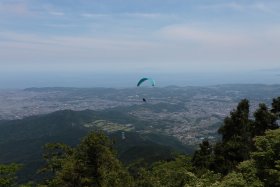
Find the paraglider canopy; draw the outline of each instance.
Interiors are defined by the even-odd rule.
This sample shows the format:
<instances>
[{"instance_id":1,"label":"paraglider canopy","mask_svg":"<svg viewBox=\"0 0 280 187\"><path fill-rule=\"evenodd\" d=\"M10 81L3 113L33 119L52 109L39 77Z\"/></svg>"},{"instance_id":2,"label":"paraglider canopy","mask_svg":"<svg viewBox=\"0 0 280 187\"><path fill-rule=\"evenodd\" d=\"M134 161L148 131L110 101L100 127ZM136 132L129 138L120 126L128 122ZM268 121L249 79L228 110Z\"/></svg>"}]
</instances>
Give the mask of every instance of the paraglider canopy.
<instances>
[{"instance_id":1,"label":"paraglider canopy","mask_svg":"<svg viewBox=\"0 0 280 187\"><path fill-rule=\"evenodd\" d=\"M152 86L155 86L155 81L151 78L142 78L142 80L141 78L137 84L137 87L139 87L143 82L148 81L150 82Z\"/></svg>"}]
</instances>

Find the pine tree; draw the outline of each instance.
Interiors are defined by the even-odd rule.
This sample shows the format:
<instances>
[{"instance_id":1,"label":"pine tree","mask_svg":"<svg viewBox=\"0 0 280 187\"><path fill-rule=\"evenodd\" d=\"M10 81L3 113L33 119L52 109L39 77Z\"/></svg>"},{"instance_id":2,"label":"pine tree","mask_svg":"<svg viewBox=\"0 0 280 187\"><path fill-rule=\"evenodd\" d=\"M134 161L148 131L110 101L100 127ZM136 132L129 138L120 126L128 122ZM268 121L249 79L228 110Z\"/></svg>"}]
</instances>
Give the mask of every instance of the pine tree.
<instances>
[{"instance_id":1,"label":"pine tree","mask_svg":"<svg viewBox=\"0 0 280 187\"><path fill-rule=\"evenodd\" d=\"M214 149L214 160L213 169L221 173L226 174L234 168L238 163L243 161L249 158L249 153L251 145L251 138L250 127L252 122L249 118L249 102L246 98L238 104L237 109L231 112L229 117L226 117L223 124L217 132L222 135L222 141L219 143L217 143Z\"/></svg>"},{"instance_id":2,"label":"pine tree","mask_svg":"<svg viewBox=\"0 0 280 187\"><path fill-rule=\"evenodd\" d=\"M199 146L200 146L200 149L195 152L193 157L192 160L193 166L194 166L199 170L208 169L212 161L213 157L212 153L213 151L213 149L211 145L208 140L204 140Z\"/></svg>"},{"instance_id":3,"label":"pine tree","mask_svg":"<svg viewBox=\"0 0 280 187\"><path fill-rule=\"evenodd\" d=\"M253 124L253 128L252 131L253 137L256 136L262 135L264 134L266 130L271 129L275 129L278 127L276 123L277 118L276 115L269 111L266 105L262 103L262 104L259 105L259 109L254 113L255 120Z\"/></svg>"},{"instance_id":4,"label":"pine tree","mask_svg":"<svg viewBox=\"0 0 280 187\"><path fill-rule=\"evenodd\" d=\"M280 97L276 98L274 98L272 104L272 108L271 112L275 114L277 114L278 117L280 117Z\"/></svg>"},{"instance_id":5,"label":"pine tree","mask_svg":"<svg viewBox=\"0 0 280 187\"><path fill-rule=\"evenodd\" d=\"M112 148L112 143L107 136L101 133L92 133L85 137L82 141L74 151L72 155L66 158L63 162L62 169L58 172L54 178L50 183L49 186L73 186L77 187L90 186L133 186L132 179L116 157L116 155Z\"/></svg>"}]
</instances>

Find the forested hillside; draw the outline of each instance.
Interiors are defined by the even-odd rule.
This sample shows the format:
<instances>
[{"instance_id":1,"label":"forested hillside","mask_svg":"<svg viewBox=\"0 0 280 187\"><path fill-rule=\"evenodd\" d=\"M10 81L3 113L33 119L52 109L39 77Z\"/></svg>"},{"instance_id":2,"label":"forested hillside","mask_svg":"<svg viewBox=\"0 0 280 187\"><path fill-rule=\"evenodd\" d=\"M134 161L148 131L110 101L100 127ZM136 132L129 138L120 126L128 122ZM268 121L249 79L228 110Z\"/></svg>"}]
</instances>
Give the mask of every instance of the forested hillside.
<instances>
[{"instance_id":1,"label":"forested hillside","mask_svg":"<svg viewBox=\"0 0 280 187\"><path fill-rule=\"evenodd\" d=\"M138 125L136 129L146 124L135 118L131 118L123 113L116 110L102 111L93 111L89 110L81 111L75 111L67 110L55 112L50 114L30 117L19 120L4 121L0 122L0 163L17 163L22 164L22 168L18 174L19 181L25 182L31 180L39 180L42 178L41 174L36 172L44 165L43 156L44 144L60 142L72 147L76 146L84 136L93 131L103 131L114 142L113 146L118 155L118 159L127 164L140 159L142 164L150 164L153 162L172 158L173 152L188 153L192 153L194 148L185 146L175 138L161 134L151 133L139 133L132 129L130 125L126 125L132 123ZM125 133L125 139L122 138L122 133Z\"/></svg>"}]
</instances>

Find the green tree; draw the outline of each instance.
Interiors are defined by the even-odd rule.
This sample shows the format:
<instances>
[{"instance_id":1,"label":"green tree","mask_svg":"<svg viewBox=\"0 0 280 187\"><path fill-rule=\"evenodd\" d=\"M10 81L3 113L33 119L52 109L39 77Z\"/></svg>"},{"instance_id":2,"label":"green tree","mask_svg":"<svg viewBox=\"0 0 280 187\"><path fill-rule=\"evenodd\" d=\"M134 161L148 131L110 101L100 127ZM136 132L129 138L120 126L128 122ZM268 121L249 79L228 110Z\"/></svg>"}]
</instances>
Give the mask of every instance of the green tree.
<instances>
[{"instance_id":1,"label":"green tree","mask_svg":"<svg viewBox=\"0 0 280 187\"><path fill-rule=\"evenodd\" d=\"M142 168L138 170L138 175L135 180L137 187L195 187L208 187L217 182L221 178L220 174L217 174L212 171L206 170L202 170L204 171L203 175L202 172L199 176L192 172L193 169L190 157L185 155L177 155L176 160L168 161L163 161L155 163L150 169L146 169Z\"/></svg>"},{"instance_id":2,"label":"green tree","mask_svg":"<svg viewBox=\"0 0 280 187\"><path fill-rule=\"evenodd\" d=\"M255 142L256 150L251 155L252 157L255 161L257 170L257 174L258 176L261 180L267 187L280 186L280 129L275 129L277 130L268 130L265 134L264 136L259 136L255 138Z\"/></svg>"},{"instance_id":3,"label":"green tree","mask_svg":"<svg viewBox=\"0 0 280 187\"><path fill-rule=\"evenodd\" d=\"M183 155L177 155L175 159L176 160L168 161L162 161L154 163L151 168L147 170L143 168L139 169L138 174L135 180L136 182L136 186L143 187L176 187L183 186L186 184L193 184L195 183L197 178L194 173L191 172L192 168L191 159L191 157Z\"/></svg>"},{"instance_id":4,"label":"green tree","mask_svg":"<svg viewBox=\"0 0 280 187\"><path fill-rule=\"evenodd\" d=\"M196 177L194 173L190 172L192 171L191 157L180 155L178 156L177 156L175 160L167 162L167 161L155 163L155 164L152 169L151 174L154 177L160 182L160 186L172 187L183 186L186 184L192 184L196 181Z\"/></svg>"},{"instance_id":5,"label":"green tree","mask_svg":"<svg viewBox=\"0 0 280 187\"><path fill-rule=\"evenodd\" d=\"M193 166L197 168L195 169L198 171L205 172L203 171L204 169L208 170L213 160L213 154L212 156L213 150L213 149L211 145L208 140L204 140L199 146L200 146L200 149L196 151L195 151L194 155L192 159Z\"/></svg>"},{"instance_id":6,"label":"green tree","mask_svg":"<svg viewBox=\"0 0 280 187\"><path fill-rule=\"evenodd\" d=\"M136 180L136 186L143 187L183 187L181 186L188 187L208 187L220 179L220 175L208 170L204 170L204 173L198 176L192 172L193 169L191 161L191 157L183 155L177 155L176 160L168 161L163 161L155 163L152 167L148 170L141 168L138 173Z\"/></svg>"},{"instance_id":7,"label":"green tree","mask_svg":"<svg viewBox=\"0 0 280 187\"><path fill-rule=\"evenodd\" d=\"M236 170L230 173L223 178L220 182L216 181L215 183L212 183L212 187L263 187L264 185L259 179L257 176L257 170L255 166L255 162L253 160L249 160L247 161L242 162L237 166Z\"/></svg>"},{"instance_id":8,"label":"green tree","mask_svg":"<svg viewBox=\"0 0 280 187\"><path fill-rule=\"evenodd\" d=\"M270 129L274 129L278 128L278 125L276 124L277 118L275 114L269 111L266 105L262 103L258 105L260 106L259 107L254 114L255 120L253 124L253 128L252 131L253 137L256 136L262 135L264 134L266 130Z\"/></svg>"},{"instance_id":9,"label":"green tree","mask_svg":"<svg viewBox=\"0 0 280 187\"><path fill-rule=\"evenodd\" d=\"M237 172L242 174L243 178L246 183L246 186L256 187L263 186L263 184L259 179L257 175L257 170L255 161L251 159L251 160L244 161L240 163L237 167Z\"/></svg>"},{"instance_id":10,"label":"green tree","mask_svg":"<svg viewBox=\"0 0 280 187\"><path fill-rule=\"evenodd\" d=\"M229 117L226 117L223 125L219 128L218 133L222 135L222 141L216 144L214 148L214 162L212 167L214 170L224 174L226 174L230 171L239 163L249 158L250 149L252 145L250 127L252 122L249 118L249 102L246 98L238 104L237 109L231 112Z\"/></svg>"},{"instance_id":11,"label":"green tree","mask_svg":"<svg viewBox=\"0 0 280 187\"><path fill-rule=\"evenodd\" d=\"M75 148L72 155L64 159L62 166L62 168L56 175L49 185L52 186L73 186L77 187L92 186L133 186L133 182L131 178L126 170L117 159L115 154L112 148L112 142L102 133L91 133L86 137L84 138L77 148Z\"/></svg>"},{"instance_id":12,"label":"green tree","mask_svg":"<svg viewBox=\"0 0 280 187\"><path fill-rule=\"evenodd\" d=\"M73 149L67 145L66 144L58 143L49 143L44 146L44 148L43 157L46 162L46 164L44 168L39 171L42 172L49 172L53 174L54 174L62 169L62 166L65 159L73 154Z\"/></svg>"},{"instance_id":13,"label":"green tree","mask_svg":"<svg viewBox=\"0 0 280 187\"><path fill-rule=\"evenodd\" d=\"M238 173L234 171L235 172L232 172L225 176L221 182L218 182L212 185L211 187L248 187L245 180L242 175L241 173Z\"/></svg>"},{"instance_id":14,"label":"green tree","mask_svg":"<svg viewBox=\"0 0 280 187\"><path fill-rule=\"evenodd\" d=\"M152 172L144 168L139 168L138 171L137 175L135 177L135 186L140 187L160 187L161 185L160 186L160 181L157 177L153 176Z\"/></svg>"},{"instance_id":15,"label":"green tree","mask_svg":"<svg viewBox=\"0 0 280 187\"><path fill-rule=\"evenodd\" d=\"M280 115L280 97L276 98L274 98L272 104L272 106L271 113L272 111L275 115L276 113L279 119Z\"/></svg>"},{"instance_id":16,"label":"green tree","mask_svg":"<svg viewBox=\"0 0 280 187\"><path fill-rule=\"evenodd\" d=\"M230 113L230 117L226 117L224 120L224 124L218 129L218 133L222 135L222 141L225 142L233 140L231 139L237 136L247 135L249 126L248 125L250 121L249 118L249 101L246 99L242 99L244 100L241 100L237 107L238 108Z\"/></svg>"},{"instance_id":17,"label":"green tree","mask_svg":"<svg viewBox=\"0 0 280 187\"><path fill-rule=\"evenodd\" d=\"M3 187L10 187L17 186L17 182L16 181L17 177L16 176L17 171L21 168L21 165L17 164L0 164L0 186Z\"/></svg>"}]
</instances>

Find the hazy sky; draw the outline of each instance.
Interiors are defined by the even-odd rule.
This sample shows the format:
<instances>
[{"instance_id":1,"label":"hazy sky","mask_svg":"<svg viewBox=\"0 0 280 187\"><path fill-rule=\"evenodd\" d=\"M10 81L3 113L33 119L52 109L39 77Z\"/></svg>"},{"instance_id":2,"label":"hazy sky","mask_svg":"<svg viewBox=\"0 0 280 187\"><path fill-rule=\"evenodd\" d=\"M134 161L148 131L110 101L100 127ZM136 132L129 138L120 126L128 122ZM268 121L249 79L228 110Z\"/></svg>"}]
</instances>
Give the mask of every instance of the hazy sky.
<instances>
[{"instance_id":1,"label":"hazy sky","mask_svg":"<svg viewBox=\"0 0 280 187\"><path fill-rule=\"evenodd\" d=\"M112 72L118 73L123 72L166 72L170 73L196 71L215 72L219 71L252 70L280 68L280 0L237 0L233 1L229 0L0 0L0 71L71 71Z\"/></svg>"}]
</instances>

